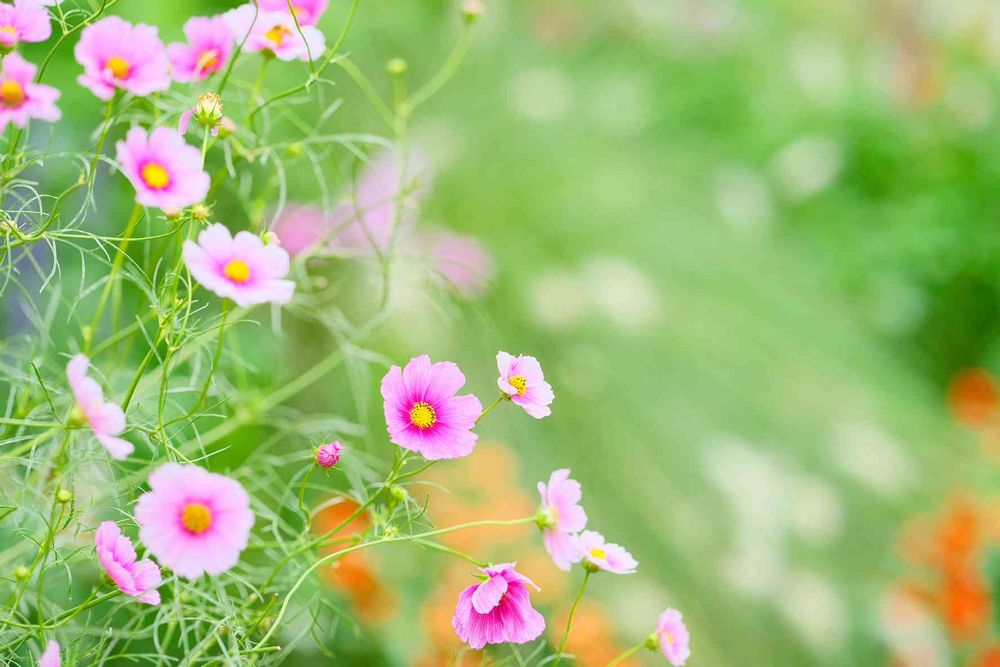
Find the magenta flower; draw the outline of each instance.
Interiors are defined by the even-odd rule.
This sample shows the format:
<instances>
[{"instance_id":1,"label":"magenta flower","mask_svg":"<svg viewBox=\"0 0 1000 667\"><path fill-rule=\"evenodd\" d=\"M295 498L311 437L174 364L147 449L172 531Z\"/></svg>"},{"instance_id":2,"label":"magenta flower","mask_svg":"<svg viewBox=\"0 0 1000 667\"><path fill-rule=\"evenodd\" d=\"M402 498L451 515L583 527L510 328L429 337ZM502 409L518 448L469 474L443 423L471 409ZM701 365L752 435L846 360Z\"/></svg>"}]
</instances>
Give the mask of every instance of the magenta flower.
<instances>
[{"instance_id":1,"label":"magenta flower","mask_svg":"<svg viewBox=\"0 0 1000 667\"><path fill-rule=\"evenodd\" d=\"M55 87L33 83L37 68L16 53L10 53L4 58L0 72L0 132L5 129L10 122L23 129L27 124L30 117L52 122L58 121L62 115L54 103L60 98L60 92Z\"/></svg>"},{"instance_id":2,"label":"magenta flower","mask_svg":"<svg viewBox=\"0 0 1000 667\"><path fill-rule=\"evenodd\" d=\"M254 516L249 506L249 497L240 483L228 477L209 472L197 466L166 463L149 476L150 491L140 497L135 506L135 518L140 527L140 538L161 563L187 579L197 579L204 573L217 575L234 567L247 543Z\"/></svg>"},{"instance_id":3,"label":"magenta flower","mask_svg":"<svg viewBox=\"0 0 1000 667\"><path fill-rule=\"evenodd\" d=\"M61 667L61 659L60 648L57 642L53 641L49 641L44 652L39 658L38 663L38 667Z\"/></svg>"},{"instance_id":4,"label":"magenta flower","mask_svg":"<svg viewBox=\"0 0 1000 667\"><path fill-rule=\"evenodd\" d=\"M330 0L289 0L270 0L258 0L259 5L262 10L288 13L289 3L297 20L301 26L312 26L316 25L327 8Z\"/></svg>"},{"instance_id":5,"label":"magenta flower","mask_svg":"<svg viewBox=\"0 0 1000 667\"><path fill-rule=\"evenodd\" d=\"M526 355L515 357L503 351L497 353L497 363L499 372L498 385L500 389L514 403L520 406L530 415L536 418L542 418L551 414L549 406L555 398L550 385L546 382L540 365L534 357Z\"/></svg>"},{"instance_id":6,"label":"magenta flower","mask_svg":"<svg viewBox=\"0 0 1000 667\"><path fill-rule=\"evenodd\" d=\"M579 504L582 497L581 485L576 481L568 478L570 469L560 469L553 472L547 485L542 482L538 482L538 489L541 499L537 521L543 532L544 546L558 568L570 571L572 563L580 562L582 557L577 546L576 534L585 528L587 523L587 516L584 510Z\"/></svg>"},{"instance_id":7,"label":"magenta flower","mask_svg":"<svg viewBox=\"0 0 1000 667\"><path fill-rule=\"evenodd\" d=\"M164 46L158 36L157 28L142 24L134 25L116 16L109 16L85 28L74 52L77 60L84 68L84 73L78 78L78 82L89 89L101 100L111 100L116 89L123 89L137 96L145 96L154 92L167 90L170 86L169 63Z\"/></svg>"},{"instance_id":8,"label":"magenta flower","mask_svg":"<svg viewBox=\"0 0 1000 667\"><path fill-rule=\"evenodd\" d=\"M167 127L158 127L148 134L144 129L136 127L129 130L124 141L116 142L117 156L123 172L132 183L136 191L136 199L139 204L166 210L180 209L202 201L206 196L210 187L210 177L203 169L199 150L187 144L175 129Z\"/></svg>"},{"instance_id":9,"label":"magenta flower","mask_svg":"<svg viewBox=\"0 0 1000 667\"><path fill-rule=\"evenodd\" d=\"M234 49L234 37L225 19L219 15L211 17L192 17L185 24L183 29L188 43L172 43L167 46L167 55L172 67L172 75L175 81L186 83L205 79L222 69L228 61Z\"/></svg>"},{"instance_id":10,"label":"magenta flower","mask_svg":"<svg viewBox=\"0 0 1000 667\"><path fill-rule=\"evenodd\" d=\"M118 460L126 459L134 450L134 445L118 436L125 430L126 422L124 413L118 405L104 401L103 391L98 383L86 375L89 367L89 360L84 354L77 354L70 361L66 370L68 381L76 402L72 415L75 420L87 423L112 458Z\"/></svg>"},{"instance_id":11,"label":"magenta flower","mask_svg":"<svg viewBox=\"0 0 1000 667\"><path fill-rule=\"evenodd\" d=\"M287 11L258 11L251 2L223 14L237 43L243 43L243 50L251 53L260 52L269 54L280 60L288 61L297 59L307 61L320 58L325 49L325 38L322 32L310 25L296 26L294 19Z\"/></svg>"},{"instance_id":12,"label":"magenta flower","mask_svg":"<svg viewBox=\"0 0 1000 667\"><path fill-rule=\"evenodd\" d=\"M487 644L516 643L521 644L529 642L540 636L546 627L544 617L531 606L528 585L540 590L532 581L515 570L516 563L504 563L481 569L487 578L482 583L468 587L460 594L452 624L460 639L474 649L479 650Z\"/></svg>"},{"instance_id":13,"label":"magenta flower","mask_svg":"<svg viewBox=\"0 0 1000 667\"><path fill-rule=\"evenodd\" d=\"M601 570L616 574L630 574L635 572L638 563L627 550L619 545L607 542L601 534L594 531L584 531L577 540L577 550L589 570L594 571Z\"/></svg>"},{"instance_id":14,"label":"magenta flower","mask_svg":"<svg viewBox=\"0 0 1000 667\"><path fill-rule=\"evenodd\" d=\"M49 12L36 0L14 0L13 4L0 4L0 48L7 50L14 49L20 42L39 42L47 40L51 35L51 26Z\"/></svg>"},{"instance_id":15,"label":"magenta flower","mask_svg":"<svg viewBox=\"0 0 1000 667\"><path fill-rule=\"evenodd\" d=\"M340 460L343 447L339 441L335 441L330 443L322 445L317 449L315 456L315 461L317 465L323 468L331 468L337 464Z\"/></svg>"},{"instance_id":16,"label":"magenta flower","mask_svg":"<svg viewBox=\"0 0 1000 667\"><path fill-rule=\"evenodd\" d=\"M411 359L403 370L393 365L381 381L381 393L384 400L384 412L391 441L406 449L418 452L430 460L457 458L470 454L475 446L478 436L471 431L482 412L482 405L474 395L455 396L456 392L465 384L465 377L452 361L432 364L427 354Z\"/></svg>"},{"instance_id":17,"label":"magenta flower","mask_svg":"<svg viewBox=\"0 0 1000 667\"><path fill-rule=\"evenodd\" d=\"M668 607L659 617L655 632L661 652L674 667L679 667L684 664L690 656L689 641L689 633L680 611Z\"/></svg>"},{"instance_id":18,"label":"magenta flower","mask_svg":"<svg viewBox=\"0 0 1000 667\"><path fill-rule=\"evenodd\" d=\"M129 596L151 605L159 605L161 598L156 588L162 581L160 569L155 563L148 559L137 561L136 553L131 541L121 534L119 527L112 521L104 521L95 533L95 542L98 556L106 572L122 592Z\"/></svg>"},{"instance_id":19,"label":"magenta flower","mask_svg":"<svg viewBox=\"0 0 1000 667\"><path fill-rule=\"evenodd\" d=\"M459 293L468 298L476 296L485 291L494 275L494 267L492 257L477 238L443 231L422 234L421 245L426 248L425 252L435 271L447 280Z\"/></svg>"},{"instance_id":20,"label":"magenta flower","mask_svg":"<svg viewBox=\"0 0 1000 667\"><path fill-rule=\"evenodd\" d=\"M292 281L284 279L289 269L289 257L287 252L278 245L266 245L259 237L242 230L233 237L224 225L216 223L203 230L199 235L197 244L186 240L183 250L183 259L192 275L202 286L223 298L229 298L242 307L247 307L264 302L287 303L293 298L295 286Z\"/></svg>"}]
</instances>

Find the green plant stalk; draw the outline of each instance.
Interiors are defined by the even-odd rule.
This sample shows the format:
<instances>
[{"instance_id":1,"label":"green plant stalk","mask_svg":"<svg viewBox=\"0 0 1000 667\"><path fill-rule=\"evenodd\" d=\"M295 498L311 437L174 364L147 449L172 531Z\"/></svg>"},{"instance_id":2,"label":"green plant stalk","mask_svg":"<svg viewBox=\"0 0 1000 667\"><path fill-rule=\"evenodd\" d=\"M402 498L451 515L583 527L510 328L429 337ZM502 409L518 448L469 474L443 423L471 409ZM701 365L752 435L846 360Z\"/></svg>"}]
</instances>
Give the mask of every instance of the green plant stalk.
<instances>
[{"instance_id":1,"label":"green plant stalk","mask_svg":"<svg viewBox=\"0 0 1000 667\"><path fill-rule=\"evenodd\" d=\"M576 610L585 592L591 574L590 570L586 570L580 589L570 609L566 627L561 640L553 667L557 667L561 663L571 630Z\"/></svg>"}]
</instances>

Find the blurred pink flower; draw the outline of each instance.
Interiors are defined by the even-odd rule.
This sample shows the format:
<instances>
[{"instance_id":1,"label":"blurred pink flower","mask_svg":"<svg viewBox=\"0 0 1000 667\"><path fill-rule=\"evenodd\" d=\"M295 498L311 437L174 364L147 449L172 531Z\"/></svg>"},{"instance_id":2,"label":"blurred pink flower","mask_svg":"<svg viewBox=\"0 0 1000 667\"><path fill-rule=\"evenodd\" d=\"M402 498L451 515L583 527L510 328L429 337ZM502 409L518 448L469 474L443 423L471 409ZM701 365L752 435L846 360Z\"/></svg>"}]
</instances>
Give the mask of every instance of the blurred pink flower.
<instances>
[{"instance_id":1,"label":"blurred pink flower","mask_svg":"<svg viewBox=\"0 0 1000 667\"><path fill-rule=\"evenodd\" d=\"M674 667L679 667L685 664L690 655L689 642L689 633L683 621L682 614L677 610L671 608L664 611L659 617L655 632L661 652Z\"/></svg>"},{"instance_id":2,"label":"blurred pink flower","mask_svg":"<svg viewBox=\"0 0 1000 667\"><path fill-rule=\"evenodd\" d=\"M166 463L149 476L150 491L140 497L135 506L135 519L140 527L140 538L161 563L187 579L197 579L204 573L217 575L234 567L247 544L254 517L249 505L249 497L240 483L228 477L209 472L197 466Z\"/></svg>"},{"instance_id":3,"label":"blurred pink flower","mask_svg":"<svg viewBox=\"0 0 1000 667\"><path fill-rule=\"evenodd\" d=\"M30 117L52 122L59 121L61 114L55 103L60 97L60 91L54 87L33 83L37 68L16 53L12 53L4 57L0 74L0 131L4 131L10 122L23 129L27 124Z\"/></svg>"},{"instance_id":4,"label":"blurred pink flower","mask_svg":"<svg viewBox=\"0 0 1000 667\"><path fill-rule=\"evenodd\" d=\"M479 436L471 431L482 412L482 405L474 395L455 396L456 392L465 384L465 377L452 361L432 364L427 354L411 359L404 369L393 365L381 381L381 393L384 400L384 412L391 441L406 449L418 452L430 460L457 458L471 454Z\"/></svg>"},{"instance_id":5,"label":"blurred pink flower","mask_svg":"<svg viewBox=\"0 0 1000 667\"><path fill-rule=\"evenodd\" d=\"M70 360L66 370L68 381L76 402L75 416L88 424L111 457L117 460L126 459L134 450L132 443L118 437L125 429L126 422L124 413L118 405L104 401L103 391L98 383L86 375L89 365L89 360L84 354L78 354Z\"/></svg>"},{"instance_id":6,"label":"blurred pink flower","mask_svg":"<svg viewBox=\"0 0 1000 667\"><path fill-rule=\"evenodd\" d=\"M142 128L136 127L129 130L124 141L116 142L117 158L125 175L129 178L136 190L136 199L139 204L166 210L179 209L203 201L210 187L210 177L202 168L202 162L199 150L187 144L176 129L168 127L157 127L149 134Z\"/></svg>"},{"instance_id":7,"label":"blurred pink flower","mask_svg":"<svg viewBox=\"0 0 1000 667\"><path fill-rule=\"evenodd\" d=\"M300 25L305 26L311 26L316 25L327 8L330 0L257 0L261 10L283 12L288 13L289 2Z\"/></svg>"},{"instance_id":8,"label":"blurred pink flower","mask_svg":"<svg viewBox=\"0 0 1000 667\"><path fill-rule=\"evenodd\" d=\"M330 227L327 218L321 210L308 205L297 205L293 204L282 210L274 224L272 229L278 237L282 246L292 257L317 247L329 239Z\"/></svg>"},{"instance_id":9,"label":"blurred pink flower","mask_svg":"<svg viewBox=\"0 0 1000 667\"><path fill-rule=\"evenodd\" d=\"M193 277L204 287L221 297L229 298L242 307L247 307L264 302L287 303L293 298L295 283L285 279L289 269L289 255L283 248L277 245L266 245L258 236L246 231L240 231L233 237L224 225L216 223L203 230L199 235L197 244L192 241L184 241L183 258Z\"/></svg>"},{"instance_id":10,"label":"blurred pink flower","mask_svg":"<svg viewBox=\"0 0 1000 667\"><path fill-rule=\"evenodd\" d=\"M85 28L75 48L76 59L84 68L84 74L78 77L78 82L89 89L101 100L111 100L117 87L138 96L146 96L153 92L168 90L170 84L169 63L164 46L159 38L157 27L142 24L134 25L116 16L109 16Z\"/></svg>"},{"instance_id":11,"label":"blurred pink flower","mask_svg":"<svg viewBox=\"0 0 1000 667\"><path fill-rule=\"evenodd\" d=\"M538 590L532 581L515 570L516 563L504 563L480 569L488 578L482 583L468 587L460 595L453 619L452 625L460 639L474 649L479 650L487 644L497 644L508 643L521 644L529 642L540 636L546 627L544 617L531 606L528 584Z\"/></svg>"},{"instance_id":12,"label":"blurred pink flower","mask_svg":"<svg viewBox=\"0 0 1000 667\"><path fill-rule=\"evenodd\" d=\"M184 83L205 79L222 69L228 61L234 48L234 37L225 19L219 15L211 17L192 17L184 24L184 33L189 43L172 43L167 46L167 54L172 66L172 73L174 80Z\"/></svg>"},{"instance_id":13,"label":"blurred pink flower","mask_svg":"<svg viewBox=\"0 0 1000 667\"><path fill-rule=\"evenodd\" d=\"M550 385L546 382L540 365L534 357L526 355L515 357L503 351L497 353L497 363L500 376L497 382L500 390L509 397L512 402L520 406L530 415L536 418L543 418L551 414L549 406L555 398Z\"/></svg>"},{"instance_id":14,"label":"blurred pink flower","mask_svg":"<svg viewBox=\"0 0 1000 667\"><path fill-rule=\"evenodd\" d=\"M422 234L421 244L428 258L433 264L434 269L447 280L464 296L472 297L483 293L492 279L495 271L492 257L479 240L474 237L440 230Z\"/></svg>"},{"instance_id":15,"label":"blurred pink flower","mask_svg":"<svg viewBox=\"0 0 1000 667\"><path fill-rule=\"evenodd\" d=\"M560 469L553 472L547 485L542 482L538 482L538 490L541 497L541 503L538 513L538 522L543 531L544 546L558 568L566 571L570 571L572 563L579 562L582 558L576 543L576 534L585 528L587 523L587 516L584 510L579 504L582 497L581 485L577 481L569 479L570 469Z\"/></svg>"},{"instance_id":16,"label":"blurred pink flower","mask_svg":"<svg viewBox=\"0 0 1000 667\"><path fill-rule=\"evenodd\" d=\"M325 37L317 28L307 25L297 26L288 12L258 10L251 2L223 14L238 44L243 43L243 50L250 53L263 52L271 54L279 60L288 61L297 59L306 61L320 59L325 49Z\"/></svg>"},{"instance_id":17,"label":"blurred pink flower","mask_svg":"<svg viewBox=\"0 0 1000 667\"><path fill-rule=\"evenodd\" d=\"M0 4L0 47L7 50L12 49L22 42L39 42L47 40L51 35L51 25L49 13L37 0L14 0L13 4Z\"/></svg>"},{"instance_id":18,"label":"blurred pink flower","mask_svg":"<svg viewBox=\"0 0 1000 667\"><path fill-rule=\"evenodd\" d=\"M586 565L595 570L601 570L616 574L630 574L635 572L638 563L627 550L619 545L607 542L601 534L594 531L584 531L577 540L577 548Z\"/></svg>"},{"instance_id":19,"label":"blurred pink flower","mask_svg":"<svg viewBox=\"0 0 1000 667\"><path fill-rule=\"evenodd\" d=\"M57 642L53 641L49 641L44 652L39 658L38 663L38 667L61 667L61 661L60 648Z\"/></svg>"},{"instance_id":20,"label":"blurred pink flower","mask_svg":"<svg viewBox=\"0 0 1000 667\"><path fill-rule=\"evenodd\" d=\"M138 562L135 550L130 540L121 534L119 527L112 521L104 521L95 533L95 542L98 556L106 572L122 592L152 606L160 604L161 598L156 588L162 581L160 568L148 558Z\"/></svg>"},{"instance_id":21,"label":"blurred pink flower","mask_svg":"<svg viewBox=\"0 0 1000 667\"><path fill-rule=\"evenodd\" d=\"M330 443L322 445L317 449L315 456L316 465L325 468L330 468L336 465L340 459L343 447L339 441L335 441Z\"/></svg>"}]
</instances>

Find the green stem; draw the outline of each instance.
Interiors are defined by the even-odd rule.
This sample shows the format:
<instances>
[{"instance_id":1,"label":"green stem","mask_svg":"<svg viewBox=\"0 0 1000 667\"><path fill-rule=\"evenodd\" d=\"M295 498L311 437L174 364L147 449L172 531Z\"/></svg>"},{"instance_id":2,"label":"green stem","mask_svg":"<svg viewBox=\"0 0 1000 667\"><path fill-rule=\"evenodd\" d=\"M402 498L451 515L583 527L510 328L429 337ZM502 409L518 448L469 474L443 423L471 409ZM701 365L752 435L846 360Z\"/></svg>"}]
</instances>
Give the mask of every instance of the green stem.
<instances>
[{"instance_id":1,"label":"green stem","mask_svg":"<svg viewBox=\"0 0 1000 667\"><path fill-rule=\"evenodd\" d=\"M479 421L484 417L505 399L508 398L506 394L501 394L497 399L486 408L483 411L480 416L476 419L475 424L478 425Z\"/></svg>"},{"instance_id":2,"label":"green stem","mask_svg":"<svg viewBox=\"0 0 1000 667\"><path fill-rule=\"evenodd\" d=\"M591 573L587 570L578 593L570 610L565 631L564 632L553 667L557 667L561 662L572 626L576 610L585 592Z\"/></svg>"},{"instance_id":3,"label":"green stem","mask_svg":"<svg viewBox=\"0 0 1000 667\"><path fill-rule=\"evenodd\" d=\"M89 329L84 334L83 354L88 353L98 328L109 298L115 284L115 280L124 262L127 249L135 229L142 216L143 206L137 203L134 208L120 242L106 283Z\"/></svg>"},{"instance_id":4,"label":"green stem","mask_svg":"<svg viewBox=\"0 0 1000 667\"><path fill-rule=\"evenodd\" d=\"M307 483L312 474L317 470L317 465L312 465L303 478L300 488L299 496L298 500L299 504L299 510L306 518L307 526L309 521L309 513L305 507L304 500L305 491L307 487Z\"/></svg>"},{"instance_id":5,"label":"green stem","mask_svg":"<svg viewBox=\"0 0 1000 667\"><path fill-rule=\"evenodd\" d=\"M613 659L606 667L613 667L635 654L645 647L645 643L641 643L625 651Z\"/></svg>"}]
</instances>

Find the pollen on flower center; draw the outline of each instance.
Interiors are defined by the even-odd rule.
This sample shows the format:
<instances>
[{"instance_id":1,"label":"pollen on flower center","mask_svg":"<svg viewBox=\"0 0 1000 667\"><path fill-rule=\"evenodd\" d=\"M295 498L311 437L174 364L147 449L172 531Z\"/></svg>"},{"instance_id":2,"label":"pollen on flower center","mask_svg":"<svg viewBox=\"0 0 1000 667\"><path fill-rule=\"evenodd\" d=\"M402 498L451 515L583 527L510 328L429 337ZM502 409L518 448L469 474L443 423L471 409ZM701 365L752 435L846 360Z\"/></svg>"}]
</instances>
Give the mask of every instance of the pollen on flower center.
<instances>
[{"instance_id":1,"label":"pollen on flower center","mask_svg":"<svg viewBox=\"0 0 1000 667\"><path fill-rule=\"evenodd\" d=\"M199 72L207 72L214 68L218 64L219 58L219 54L215 49L202 52L197 60L195 69Z\"/></svg>"},{"instance_id":2,"label":"pollen on flower center","mask_svg":"<svg viewBox=\"0 0 1000 667\"><path fill-rule=\"evenodd\" d=\"M226 277L232 281L241 284L246 283L250 277L250 269L247 263L242 260L236 259L228 262L223 268L223 272Z\"/></svg>"},{"instance_id":3,"label":"pollen on flower center","mask_svg":"<svg viewBox=\"0 0 1000 667\"><path fill-rule=\"evenodd\" d=\"M293 33L286 26L278 25L272 28L265 33L265 37L279 47L283 45L284 39Z\"/></svg>"},{"instance_id":4,"label":"pollen on flower center","mask_svg":"<svg viewBox=\"0 0 1000 667\"><path fill-rule=\"evenodd\" d=\"M525 395L527 387L527 383L526 379L522 376L513 376L508 379L508 383L514 387L517 391L517 395L521 396Z\"/></svg>"},{"instance_id":5,"label":"pollen on flower center","mask_svg":"<svg viewBox=\"0 0 1000 667\"><path fill-rule=\"evenodd\" d=\"M594 548L590 550L590 555L595 558L601 560L606 559L606 550L599 548Z\"/></svg>"},{"instance_id":6,"label":"pollen on flower center","mask_svg":"<svg viewBox=\"0 0 1000 667\"><path fill-rule=\"evenodd\" d=\"M0 86L0 96L5 107L18 107L25 99L25 93L23 88L20 83L12 79L6 79Z\"/></svg>"},{"instance_id":7,"label":"pollen on flower center","mask_svg":"<svg viewBox=\"0 0 1000 667\"><path fill-rule=\"evenodd\" d=\"M153 189L161 190L167 187L170 183L170 176L166 169L161 165L154 162L150 162L143 166L141 173L142 178L146 185Z\"/></svg>"},{"instance_id":8,"label":"pollen on flower center","mask_svg":"<svg viewBox=\"0 0 1000 667\"><path fill-rule=\"evenodd\" d=\"M206 505L197 502L187 504L184 508L182 514L182 523L187 530L195 534L200 534L205 532L212 524L212 515L211 511Z\"/></svg>"},{"instance_id":9,"label":"pollen on flower center","mask_svg":"<svg viewBox=\"0 0 1000 667\"><path fill-rule=\"evenodd\" d=\"M664 633L664 637L668 646L673 647L675 640L672 632L668 631Z\"/></svg>"},{"instance_id":10,"label":"pollen on flower center","mask_svg":"<svg viewBox=\"0 0 1000 667\"><path fill-rule=\"evenodd\" d=\"M4 26L0 27L0 40L5 42L12 41L16 38L17 34L17 30L13 26L9 25Z\"/></svg>"},{"instance_id":11,"label":"pollen on flower center","mask_svg":"<svg viewBox=\"0 0 1000 667\"><path fill-rule=\"evenodd\" d=\"M118 56L114 56L106 62L106 68L110 70L113 76L118 79L122 79L128 76L131 68L130 64L124 59Z\"/></svg>"},{"instance_id":12,"label":"pollen on flower center","mask_svg":"<svg viewBox=\"0 0 1000 667\"><path fill-rule=\"evenodd\" d=\"M437 416L435 410L431 405L425 402L416 402L413 406L410 412L410 419L412 424L423 430L429 428L435 424L437 420Z\"/></svg>"}]
</instances>

